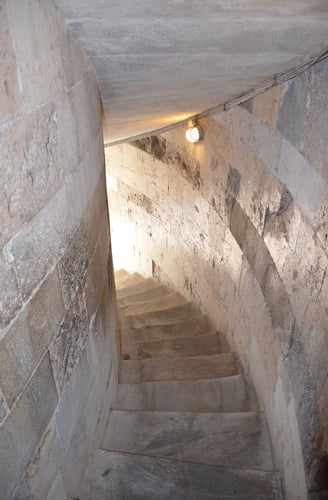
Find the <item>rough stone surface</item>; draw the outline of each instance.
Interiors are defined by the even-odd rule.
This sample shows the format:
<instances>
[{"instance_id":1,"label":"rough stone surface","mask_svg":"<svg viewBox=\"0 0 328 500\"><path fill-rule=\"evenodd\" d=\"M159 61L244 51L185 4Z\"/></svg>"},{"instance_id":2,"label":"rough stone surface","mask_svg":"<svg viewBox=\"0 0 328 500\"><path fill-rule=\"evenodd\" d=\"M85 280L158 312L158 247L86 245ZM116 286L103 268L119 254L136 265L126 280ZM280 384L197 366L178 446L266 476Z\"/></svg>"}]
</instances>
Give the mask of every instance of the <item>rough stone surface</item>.
<instances>
[{"instance_id":1,"label":"rough stone surface","mask_svg":"<svg viewBox=\"0 0 328 500\"><path fill-rule=\"evenodd\" d=\"M48 276L32 299L26 306L23 311L10 327L0 343L0 377L2 381L2 389L10 408L15 400L21 393L29 378L45 353L52 338L57 334L64 312L63 300L61 290L58 273L57 269Z\"/></svg>"},{"instance_id":2,"label":"rough stone surface","mask_svg":"<svg viewBox=\"0 0 328 500\"><path fill-rule=\"evenodd\" d=\"M115 300L108 288L112 271L107 210L101 112L98 84L92 70L60 13L50 0L39 2L3 0L0 7L0 167L2 182L0 192L0 497L5 500L9 498L51 500L67 500L68 496L77 497L79 481L93 449L102 438L117 378L117 367L112 361L116 356L116 323ZM106 343L94 343L91 369L86 361L89 335L106 337ZM93 312L86 307L86 276L93 284ZM97 244L98 269L90 264ZM85 419L84 411L95 419L97 430ZM79 414L74 418L71 401L75 401ZM112 365L113 376L107 388L108 371ZM72 415L75 426L72 430L68 416ZM94 386L95 390L92 400L89 395ZM99 317L95 323L93 315L97 313Z\"/></svg>"},{"instance_id":3,"label":"rough stone surface","mask_svg":"<svg viewBox=\"0 0 328 500\"><path fill-rule=\"evenodd\" d=\"M260 500L276 500L280 498L279 483L274 474L261 471L242 471L234 469L212 467L199 464L188 464L176 461L128 454L110 452L103 450L97 450L95 459L82 484L81 495L81 500L93 500L96 496L98 500L106 500L110 498L133 498L137 500L152 500L157 497L160 490L161 499L168 500L173 497L177 500L189 500L193 498L200 500L214 500L218 498L218 491L220 499L225 500L231 499L246 500L253 498Z\"/></svg>"},{"instance_id":4,"label":"rough stone surface","mask_svg":"<svg viewBox=\"0 0 328 500\"><path fill-rule=\"evenodd\" d=\"M283 471L286 497L294 500L319 493L316 485L327 449L326 394L327 325L327 220L326 135L327 109L326 103L327 60L323 60L304 74L257 97L245 106L214 114L200 121L204 134L203 143L188 145L184 139L185 127L180 127L158 136L158 143L163 144L161 161L150 148L137 149L128 144L107 148L108 173L116 179L117 191L109 189L114 261L119 268L128 261L131 268L145 275L157 277L200 305L236 351L245 370L252 378L260 406L266 412L274 451L276 467ZM148 196L157 207L152 214L129 198L129 186ZM159 165L156 170L168 173L168 184L162 183L154 172L154 161ZM141 323L132 329L140 342L145 340ZM149 326L149 333L155 337L160 332Z\"/></svg>"},{"instance_id":5,"label":"rough stone surface","mask_svg":"<svg viewBox=\"0 0 328 500\"><path fill-rule=\"evenodd\" d=\"M51 366L47 355L38 368L18 403L8 417L5 423L0 430L0 440L1 444L0 448L1 474L0 478L1 494L4 499L9 499L29 460L33 452L43 435L46 429L58 402L58 396L52 375Z\"/></svg>"},{"instance_id":6,"label":"rough stone surface","mask_svg":"<svg viewBox=\"0 0 328 500\"><path fill-rule=\"evenodd\" d=\"M83 352L88 334L88 319L83 295L81 289L76 295L69 308L50 346L50 355L57 386L60 392L62 387L68 382Z\"/></svg>"}]
</instances>

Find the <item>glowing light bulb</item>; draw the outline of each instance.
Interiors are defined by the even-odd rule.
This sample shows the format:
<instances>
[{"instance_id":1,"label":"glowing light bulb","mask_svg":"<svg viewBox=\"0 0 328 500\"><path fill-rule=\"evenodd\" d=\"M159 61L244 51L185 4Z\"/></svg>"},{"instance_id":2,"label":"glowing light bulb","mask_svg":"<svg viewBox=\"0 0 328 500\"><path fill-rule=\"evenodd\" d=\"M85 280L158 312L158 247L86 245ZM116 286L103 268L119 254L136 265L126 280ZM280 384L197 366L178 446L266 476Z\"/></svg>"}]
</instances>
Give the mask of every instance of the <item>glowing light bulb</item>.
<instances>
[{"instance_id":1,"label":"glowing light bulb","mask_svg":"<svg viewBox=\"0 0 328 500\"><path fill-rule=\"evenodd\" d=\"M188 128L185 135L188 142L195 143L199 142L203 137L203 131L200 126L194 124Z\"/></svg>"}]
</instances>

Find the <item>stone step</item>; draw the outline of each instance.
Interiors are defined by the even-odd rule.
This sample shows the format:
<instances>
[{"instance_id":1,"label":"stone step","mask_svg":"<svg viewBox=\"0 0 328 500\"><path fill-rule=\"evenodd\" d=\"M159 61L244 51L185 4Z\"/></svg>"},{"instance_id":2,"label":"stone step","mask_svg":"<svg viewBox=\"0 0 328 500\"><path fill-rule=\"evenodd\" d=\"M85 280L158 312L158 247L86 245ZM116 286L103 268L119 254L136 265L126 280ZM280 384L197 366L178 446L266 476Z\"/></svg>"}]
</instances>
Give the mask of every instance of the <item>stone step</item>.
<instances>
[{"instance_id":1,"label":"stone step","mask_svg":"<svg viewBox=\"0 0 328 500\"><path fill-rule=\"evenodd\" d=\"M160 359L172 357L176 358L197 356L202 355L209 355L222 353L228 351L226 344L219 332L213 333L213 334L197 336L163 340L145 342L128 344L126 342L122 348L122 359L138 360L145 359Z\"/></svg>"},{"instance_id":2,"label":"stone step","mask_svg":"<svg viewBox=\"0 0 328 500\"><path fill-rule=\"evenodd\" d=\"M162 296L138 303L132 304L127 306L121 310L121 316L123 317L153 313L155 314L161 312L170 317L170 311L180 306L184 306L188 304L187 300L177 292L170 292L163 296Z\"/></svg>"},{"instance_id":3,"label":"stone step","mask_svg":"<svg viewBox=\"0 0 328 500\"><path fill-rule=\"evenodd\" d=\"M118 296L118 307L122 307L155 298L159 297L163 297L169 293L167 288L162 285L157 285L150 289L142 292L130 294L126 294L123 296ZM122 291L126 291L128 289L122 289Z\"/></svg>"},{"instance_id":4,"label":"stone step","mask_svg":"<svg viewBox=\"0 0 328 500\"><path fill-rule=\"evenodd\" d=\"M140 328L146 326L151 326L168 325L186 321L194 317L199 317L199 310L192 303L188 303L160 311L150 312L132 315L125 317L121 317L122 325L126 328Z\"/></svg>"},{"instance_id":5,"label":"stone step","mask_svg":"<svg viewBox=\"0 0 328 500\"><path fill-rule=\"evenodd\" d=\"M144 282L145 278L138 273L133 273L116 281L116 290L120 290L124 288L129 287L138 283Z\"/></svg>"},{"instance_id":6,"label":"stone step","mask_svg":"<svg viewBox=\"0 0 328 500\"><path fill-rule=\"evenodd\" d=\"M232 500L281 500L281 495L279 479L276 473L253 470L242 470L188 463L173 460L153 458L145 456L97 450L93 460L82 482L79 498L83 500Z\"/></svg>"},{"instance_id":7,"label":"stone step","mask_svg":"<svg viewBox=\"0 0 328 500\"><path fill-rule=\"evenodd\" d=\"M125 269L121 269L114 272L115 280L115 281L119 281L128 276L130 274Z\"/></svg>"},{"instance_id":8,"label":"stone step","mask_svg":"<svg viewBox=\"0 0 328 500\"><path fill-rule=\"evenodd\" d=\"M158 286L163 286L167 291L168 289L166 286L161 284L153 278L143 278L143 280L140 280L133 284L126 286L120 290L117 291L117 295L120 297L125 297L128 295L132 295L137 294L143 292L147 292Z\"/></svg>"},{"instance_id":9,"label":"stone step","mask_svg":"<svg viewBox=\"0 0 328 500\"><path fill-rule=\"evenodd\" d=\"M118 388L116 396L116 400L113 405L113 409L130 410L165 411L171 411L224 412L231 412L254 411L257 407L254 396L248 394L246 381L242 375L237 375L229 377L215 379L194 381L190 382L177 382L173 381L169 382L149 382L137 384L118 384Z\"/></svg>"},{"instance_id":10,"label":"stone step","mask_svg":"<svg viewBox=\"0 0 328 500\"><path fill-rule=\"evenodd\" d=\"M160 285L157 281L152 278L144 278L143 280L138 282L138 283L127 286L117 291L117 295L119 300L124 297L131 296L142 293L148 292L152 290L158 286L162 286L168 292L168 288L163 285Z\"/></svg>"},{"instance_id":11,"label":"stone step","mask_svg":"<svg viewBox=\"0 0 328 500\"><path fill-rule=\"evenodd\" d=\"M123 360L120 362L119 375L119 383L139 383L141 382L196 380L225 377L238 374L237 362L233 353L225 353L208 356L202 356L183 358L178 358L147 360Z\"/></svg>"},{"instance_id":12,"label":"stone step","mask_svg":"<svg viewBox=\"0 0 328 500\"><path fill-rule=\"evenodd\" d=\"M187 320L167 325L151 325L153 326L144 325L138 328L130 326L130 329L122 331L122 341L127 343L136 342L161 340L204 335L213 332L213 327L208 317L199 314Z\"/></svg>"},{"instance_id":13,"label":"stone step","mask_svg":"<svg viewBox=\"0 0 328 500\"><path fill-rule=\"evenodd\" d=\"M273 467L270 441L263 415L254 412L232 413L208 413L166 412L160 411L156 412L112 410L110 416L103 443L103 448L108 450L139 454L161 458L168 458L190 462L229 467L260 469L270 471Z\"/></svg>"}]
</instances>

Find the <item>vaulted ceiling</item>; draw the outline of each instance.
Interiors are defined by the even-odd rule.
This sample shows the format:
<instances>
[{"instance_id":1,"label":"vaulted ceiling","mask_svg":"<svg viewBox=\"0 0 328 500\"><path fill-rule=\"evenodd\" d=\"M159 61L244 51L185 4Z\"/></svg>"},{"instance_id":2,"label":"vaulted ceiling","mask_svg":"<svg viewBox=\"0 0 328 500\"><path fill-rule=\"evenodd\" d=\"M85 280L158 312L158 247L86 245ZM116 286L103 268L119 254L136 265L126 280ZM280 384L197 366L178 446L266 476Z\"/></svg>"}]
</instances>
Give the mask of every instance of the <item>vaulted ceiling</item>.
<instances>
[{"instance_id":1,"label":"vaulted ceiling","mask_svg":"<svg viewBox=\"0 0 328 500\"><path fill-rule=\"evenodd\" d=\"M145 133L180 121L194 114L219 105L248 92L275 75L293 68L324 49L328 43L328 0L83 0L53 0L62 12L97 74L101 90L106 121L105 140L111 142Z\"/></svg>"}]
</instances>

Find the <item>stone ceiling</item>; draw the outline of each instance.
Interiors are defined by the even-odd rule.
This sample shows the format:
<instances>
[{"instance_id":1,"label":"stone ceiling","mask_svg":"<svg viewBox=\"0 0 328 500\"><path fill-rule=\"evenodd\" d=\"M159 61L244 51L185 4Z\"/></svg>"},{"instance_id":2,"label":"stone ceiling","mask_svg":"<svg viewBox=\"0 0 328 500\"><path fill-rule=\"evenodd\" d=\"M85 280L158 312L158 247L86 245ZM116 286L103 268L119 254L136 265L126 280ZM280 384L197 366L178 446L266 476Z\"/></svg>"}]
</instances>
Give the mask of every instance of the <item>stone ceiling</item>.
<instances>
[{"instance_id":1,"label":"stone ceiling","mask_svg":"<svg viewBox=\"0 0 328 500\"><path fill-rule=\"evenodd\" d=\"M324 49L328 43L328 0L85 0L53 0L62 12L97 74L101 90L106 122L104 139L109 143L145 133L181 121L189 116L219 105L248 92L275 75L293 68Z\"/></svg>"}]
</instances>

